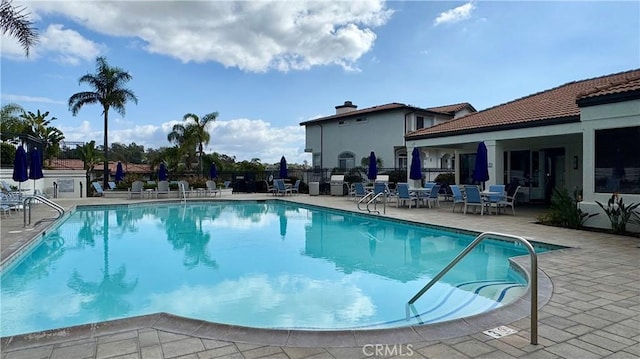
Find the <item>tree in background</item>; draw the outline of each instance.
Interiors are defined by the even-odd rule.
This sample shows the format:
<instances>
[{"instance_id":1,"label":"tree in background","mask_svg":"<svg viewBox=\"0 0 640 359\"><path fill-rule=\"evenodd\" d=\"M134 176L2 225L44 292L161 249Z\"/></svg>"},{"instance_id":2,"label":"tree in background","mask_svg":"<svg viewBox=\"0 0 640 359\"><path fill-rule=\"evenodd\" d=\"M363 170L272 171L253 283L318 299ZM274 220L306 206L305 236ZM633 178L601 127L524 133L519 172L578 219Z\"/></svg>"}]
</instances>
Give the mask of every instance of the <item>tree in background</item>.
<instances>
[{"instance_id":1,"label":"tree in background","mask_svg":"<svg viewBox=\"0 0 640 359\"><path fill-rule=\"evenodd\" d=\"M77 148L80 158L83 162L83 166L86 171L86 181L87 185L86 192L86 196L89 197L90 190L89 185L92 182L90 177L95 165L101 161L101 153L97 150L95 141L91 141Z\"/></svg>"},{"instance_id":2,"label":"tree in background","mask_svg":"<svg viewBox=\"0 0 640 359\"><path fill-rule=\"evenodd\" d=\"M108 160L108 120L109 110L112 108L124 117L125 113L125 105L129 100L137 104L138 99L132 91L124 87L132 78L129 73L117 67L110 67L105 57L98 57L96 60L96 74L86 74L79 79L80 84L85 83L95 90L92 92L83 92L77 93L71 96L68 102L69 108L74 116L78 113L83 106L89 104L99 104L103 107L104 123L104 188L108 188L109 175Z\"/></svg>"},{"instance_id":3,"label":"tree in background","mask_svg":"<svg viewBox=\"0 0 640 359\"><path fill-rule=\"evenodd\" d=\"M16 38L25 51L27 58L29 55L30 48L34 47L37 44L39 36L36 29L28 18L29 14L24 12L25 8L23 7L15 7L11 4L12 0L2 0L0 4L0 26L2 29L2 33L10 36Z\"/></svg>"},{"instance_id":4,"label":"tree in background","mask_svg":"<svg viewBox=\"0 0 640 359\"><path fill-rule=\"evenodd\" d=\"M183 148L188 155L197 145L197 157L199 169L199 175L203 175L203 167L204 145L208 144L210 140L210 135L208 131L208 126L216 120L218 113L216 112L212 112L200 118L196 115L192 113L188 113L183 116L183 123L174 125L172 131L168 136L168 140Z\"/></svg>"},{"instance_id":5,"label":"tree in background","mask_svg":"<svg viewBox=\"0 0 640 359\"><path fill-rule=\"evenodd\" d=\"M4 141L13 140L16 134L20 134L24 132L23 120L19 116L25 111L20 105L12 103L8 103L10 104L3 105L0 111L0 128L1 140Z\"/></svg>"},{"instance_id":6,"label":"tree in background","mask_svg":"<svg viewBox=\"0 0 640 359\"><path fill-rule=\"evenodd\" d=\"M43 145L42 151L44 158L49 160L60 152L59 146L65 137L61 131L51 125L51 121L58 119L55 117L48 119L49 111L42 113L39 109L37 112L25 111L20 115L23 125L23 133L30 135L38 139Z\"/></svg>"}]
</instances>

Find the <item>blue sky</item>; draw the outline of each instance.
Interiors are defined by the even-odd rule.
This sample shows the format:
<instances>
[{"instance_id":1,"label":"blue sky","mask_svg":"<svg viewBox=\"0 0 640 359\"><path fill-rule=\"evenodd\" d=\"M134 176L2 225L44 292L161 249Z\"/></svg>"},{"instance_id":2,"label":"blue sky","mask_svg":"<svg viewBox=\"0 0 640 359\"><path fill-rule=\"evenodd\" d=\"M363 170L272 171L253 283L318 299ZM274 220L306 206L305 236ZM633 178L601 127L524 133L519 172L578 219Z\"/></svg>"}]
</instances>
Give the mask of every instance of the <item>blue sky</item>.
<instances>
[{"instance_id":1,"label":"blue sky","mask_svg":"<svg viewBox=\"0 0 640 359\"><path fill-rule=\"evenodd\" d=\"M172 145L165 139L173 126L187 113L203 115L217 110L219 117L210 129L211 141L205 150L235 156L238 161L258 158L264 163L276 163L283 154L291 164L311 160L304 152L305 138L300 122L335 113L335 106L350 100L360 109L395 102L426 108L469 101L478 111L569 82L640 68L640 1L530 1L353 1L347 2L325 1L186 1L56 1L26 2L14 0L13 5L25 6L40 33L40 41L28 59L13 38L2 36L1 79L1 104L16 103L29 111L48 111L69 141L102 141L103 121L99 105L87 106L73 117L66 104L72 94L91 89L77 82L82 75L95 72L95 57L104 55L110 64L128 71L134 77L127 86L136 93L139 103L127 105L125 117L110 111L109 142L132 143L155 148Z\"/></svg>"}]
</instances>

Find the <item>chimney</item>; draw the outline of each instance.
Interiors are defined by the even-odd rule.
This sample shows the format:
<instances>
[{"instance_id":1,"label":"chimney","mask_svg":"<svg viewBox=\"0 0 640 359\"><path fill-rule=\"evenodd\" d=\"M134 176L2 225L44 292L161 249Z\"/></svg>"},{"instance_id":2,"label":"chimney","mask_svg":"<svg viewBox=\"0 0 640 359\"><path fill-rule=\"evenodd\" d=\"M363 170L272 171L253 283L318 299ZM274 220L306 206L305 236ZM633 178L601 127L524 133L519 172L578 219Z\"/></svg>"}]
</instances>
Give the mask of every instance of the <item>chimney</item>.
<instances>
[{"instance_id":1,"label":"chimney","mask_svg":"<svg viewBox=\"0 0 640 359\"><path fill-rule=\"evenodd\" d=\"M357 105L353 105L351 101L345 101L343 105L341 105L335 106L336 111L336 115L343 114L349 112L354 111L357 109Z\"/></svg>"}]
</instances>

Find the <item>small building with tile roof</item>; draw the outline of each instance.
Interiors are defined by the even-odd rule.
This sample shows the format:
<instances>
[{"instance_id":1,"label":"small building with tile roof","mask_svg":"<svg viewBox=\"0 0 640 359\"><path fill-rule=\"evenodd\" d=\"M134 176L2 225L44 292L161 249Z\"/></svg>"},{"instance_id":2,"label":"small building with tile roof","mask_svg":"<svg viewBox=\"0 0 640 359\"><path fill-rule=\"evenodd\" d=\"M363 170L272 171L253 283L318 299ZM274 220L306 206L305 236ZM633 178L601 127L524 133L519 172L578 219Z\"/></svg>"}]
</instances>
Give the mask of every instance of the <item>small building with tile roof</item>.
<instances>
[{"instance_id":1,"label":"small building with tile roof","mask_svg":"<svg viewBox=\"0 0 640 359\"><path fill-rule=\"evenodd\" d=\"M383 167L406 168L408 164L405 137L407 133L443 123L476 111L470 104L465 103L429 108L423 108L396 102L360 109L350 101L346 101L341 105L335 106L335 114L318 118L300 123L301 126L305 126L306 134L305 152L312 153L312 164L314 168L338 168L346 170L359 166L362 158L369 156L371 151L375 152L377 158L383 160ZM434 163L432 167L440 167L451 168L452 163L445 160L441 163ZM447 158L446 154L440 154L440 158Z\"/></svg>"},{"instance_id":2,"label":"small building with tile roof","mask_svg":"<svg viewBox=\"0 0 640 359\"><path fill-rule=\"evenodd\" d=\"M477 112L472 113L429 127L415 130L405 136L407 148L418 147L423 152L453 152L457 184L472 184L476 152L479 142L484 142L487 148L489 179L485 184L519 184L523 190L523 200L549 202L554 189L567 189L571 194L576 189L582 192L581 207L594 213L603 212L594 202L606 203L614 191L624 198L626 203L640 202L640 68L609 75L568 83ZM608 225L608 218L604 213L588 221Z\"/></svg>"}]
</instances>

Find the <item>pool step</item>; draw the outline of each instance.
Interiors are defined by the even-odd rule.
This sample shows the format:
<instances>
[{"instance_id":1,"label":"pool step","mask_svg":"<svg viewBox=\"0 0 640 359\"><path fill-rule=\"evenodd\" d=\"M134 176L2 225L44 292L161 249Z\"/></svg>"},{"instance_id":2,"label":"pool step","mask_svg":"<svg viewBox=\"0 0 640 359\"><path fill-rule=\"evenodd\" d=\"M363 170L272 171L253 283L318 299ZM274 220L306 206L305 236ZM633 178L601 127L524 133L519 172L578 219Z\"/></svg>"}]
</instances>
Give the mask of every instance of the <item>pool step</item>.
<instances>
[{"instance_id":1,"label":"pool step","mask_svg":"<svg viewBox=\"0 0 640 359\"><path fill-rule=\"evenodd\" d=\"M426 305L421 306L418 311L421 323L431 323L445 321L482 313L496 308L509 303L518 298L525 292L526 286L521 283L498 280L483 280L459 284L447 291L438 298L432 298L431 302Z\"/></svg>"}]
</instances>

